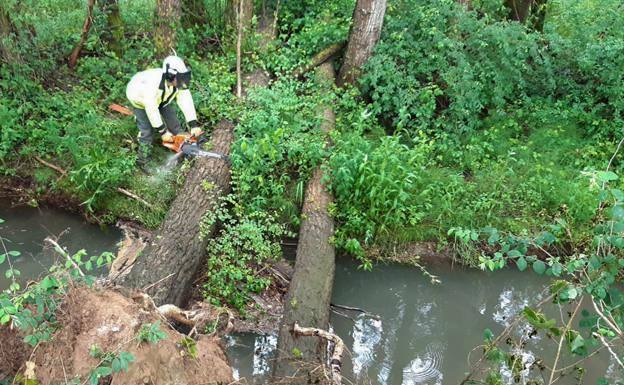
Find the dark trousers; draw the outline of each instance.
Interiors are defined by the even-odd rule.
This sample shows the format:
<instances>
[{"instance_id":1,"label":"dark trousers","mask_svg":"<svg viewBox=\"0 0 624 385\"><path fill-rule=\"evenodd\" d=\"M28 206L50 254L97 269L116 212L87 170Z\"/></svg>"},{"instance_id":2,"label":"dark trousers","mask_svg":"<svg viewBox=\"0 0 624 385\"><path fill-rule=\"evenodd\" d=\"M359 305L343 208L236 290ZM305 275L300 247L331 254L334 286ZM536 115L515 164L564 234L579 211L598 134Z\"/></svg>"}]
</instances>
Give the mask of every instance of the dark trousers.
<instances>
[{"instance_id":1,"label":"dark trousers","mask_svg":"<svg viewBox=\"0 0 624 385\"><path fill-rule=\"evenodd\" d=\"M136 118L137 126L139 131L139 135L138 139L139 143L139 150L137 162L141 163L145 163L151 151L151 147L154 139L154 134L156 130L152 126L145 110L137 108L133 108L133 111ZM168 130L175 135L181 133L181 124L177 116L175 108L170 104L158 109Z\"/></svg>"},{"instance_id":2,"label":"dark trousers","mask_svg":"<svg viewBox=\"0 0 624 385\"><path fill-rule=\"evenodd\" d=\"M154 137L155 128L153 128L144 109L133 108L136 119L138 130L139 128L139 143L146 145L151 145L153 141ZM175 135L181 133L181 124L177 116L175 108L170 104L158 109L168 130Z\"/></svg>"}]
</instances>

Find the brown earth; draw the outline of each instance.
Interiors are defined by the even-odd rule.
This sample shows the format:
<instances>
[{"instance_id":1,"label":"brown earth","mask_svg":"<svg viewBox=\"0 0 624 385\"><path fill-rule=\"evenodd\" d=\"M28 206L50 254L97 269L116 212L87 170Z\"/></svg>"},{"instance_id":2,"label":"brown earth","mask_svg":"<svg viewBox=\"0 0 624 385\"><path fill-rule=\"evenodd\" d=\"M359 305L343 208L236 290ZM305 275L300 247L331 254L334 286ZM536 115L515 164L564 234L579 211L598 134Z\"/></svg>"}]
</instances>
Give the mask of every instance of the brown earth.
<instances>
[{"instance_id":1,"label":"brown earth","mask_svg":"<svg viewBox=\"0 0 624 385\"><path fill-rule=\"evenodd\" d=\"M58 313L58 318L62 328L55 333L51 341L39 345L31 356L31 349L17 340L15 333L5 329L0 331L2 342L0 350L0 373L11 374L22 373L29 355L35 366L35 375L42 385L63 383L79 376L83 381L100 362L88 354L92 346L97 345L104 352L130 352L136 359L130 364L128 372L114 373L110 379L110 385L157 385L174 384L178 385L227 384L233 381L232 371L217 337L202 336L197 342L197 355L194 359L180 342L184 336L173 329L160 317L151 301L139 292L96 289L74 288L65 298ZM166 333L166 338L154 344L139 341L135 338L142 325L160 321L160 330ZM19 350L24 354L15 354Z\"/></svg>"}]
</instances>

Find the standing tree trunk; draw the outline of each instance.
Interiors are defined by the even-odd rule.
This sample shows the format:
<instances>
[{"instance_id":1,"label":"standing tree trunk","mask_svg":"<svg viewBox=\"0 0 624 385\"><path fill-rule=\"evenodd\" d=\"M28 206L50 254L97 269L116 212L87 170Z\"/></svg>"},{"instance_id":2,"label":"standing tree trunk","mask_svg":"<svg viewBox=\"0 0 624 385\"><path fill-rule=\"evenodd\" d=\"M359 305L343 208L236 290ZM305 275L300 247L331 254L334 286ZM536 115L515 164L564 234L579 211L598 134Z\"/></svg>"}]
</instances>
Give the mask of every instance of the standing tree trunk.
<instances>
[{"instance_id":1,"label":"standing tree trunk","mask_svg":"<svg viewBox=\"0 0 624 385\"><path fill-rule=\"evenodd\" d=\"M12 35L16 33L16 29L11 20L9 10L6 4L0 4L0 61L8 62L17 62L21 61L18 54L15 50L14 43Z\"/></svg>"},{"instance_id":2,"label":"standing tree trunk","mask_svg":"<svg viewBox=\"0 0 624 385\"><path fill-rule=\"evenodd\" d=\"M106 15L108 28L103 33L103 38L106 43L109 50L114 53L119 58L123 57L123 48L124 28L119 5L118 0L103 0L101 4L102 12Z\"/></svg>"},{"instance_id":3,"label":"standing tree trunk","mask_svg":"<svg viewBox=\"0 0 624 385\"><path fill-rule=\"evenodd\" d=\"M387 3L386 0L357 0L353 15L353 19L348 43L343 63L338 76L337 84L341 87L346 84L356 85L356 82L360 74L361 68L369 59L372 55L373 50L380 36Z\"/></svg>"},{"instance_id":4,"label":"standing tree trunk","mask_svg":"<svg viewBox=\"0 0 624 385\"><path fill-rule=\"evenodd\" d=\"M311 371L306 369L301 365L323 365L327 345L322 340L296 337L293 328L296 323L319 329L327 329L329 322L330 303L333 285L335 266L335 250L330 240L334 232L334 221L327 211L333 199L323 182L323 172L321 167L317 167L307 185L298 242L294 274L290 284L284 307L284 314L280 327L278 341L278 355L274 375L276 379L295 376L299 372L299 377L289 378L289 383L307 384L316 382ZM322 108L323 121L320 128L328 137L335 124L335 115L330 105ZM332 61L327 61L318 68L319 80L326 84L333 84L335 77Z\"/></svg>"},{"instance_id":5,"label":"standing tree trunk","mask_svg":"<svg viewBox=\"0 0 624 385\"><path fill-rule=\"evenodd\" d=\"M205 4L203 0L182 0L182 14L181 23L184 28L188 28L197 26L200 27L204 26L207 22L208 18L208 13Z\"/></svg>"},{"instance_id":6,"label":"standing tree trunk","mask_svg":"<svg viewBox=\"0 0 624 385\"><path fill-rule=\"evenodd\" d=\"M176 31L180 23L180 17L181 11L180 4L180 0L157 0L155 15L155 23L154 42L157 56L161 59L172 54L175 49L176 43Z\"/></svg>"},{"instance_id":7,"label":"standing tree trunk","mask_svg":"<svg viewBox=\"0 0 624 385\"><path fill-rule=\"evenodd\" d=\"M242 6L242 15L241 22L243 26L243 31L248 33L251 29L251 26L254 13L254 0L228 0L228 7L226 13L226 17L230 30L238 31L238 14Z\"/></svg>"},{"instance_id":8,"label":"standing tree trunk","mask_svg":"<svg viewBox=\"0 0 624 385\"><path fill-rule=\"evenodd\" d=\"M87 14L83 26L79 42L77 44L72 51L69 58L68 64L69 68L75 68L76 64L83 46L87 38L92 24L93 16L93 11L95 0L89 0L87 6Z\"/></svg>"},{"instance_id":9,"label":"standing tree trunk","mask_svg":"<svg viewBox=\"0 0 624 385\"><path fill-rule=\"evenodd\" d=\"M527 23L534 30L542 32L546 13L546 8L547 0L506 0L505 4L510 10L509 18L523 23Z\"/></svg>"}]
</instances>

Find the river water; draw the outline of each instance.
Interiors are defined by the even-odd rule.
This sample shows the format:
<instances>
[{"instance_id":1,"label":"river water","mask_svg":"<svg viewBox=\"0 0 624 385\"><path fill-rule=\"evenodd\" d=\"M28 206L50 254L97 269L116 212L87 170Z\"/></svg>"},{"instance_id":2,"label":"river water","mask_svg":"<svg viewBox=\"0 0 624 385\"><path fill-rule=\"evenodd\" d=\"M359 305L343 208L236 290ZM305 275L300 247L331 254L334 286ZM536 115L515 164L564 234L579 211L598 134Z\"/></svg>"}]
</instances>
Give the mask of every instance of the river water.
<instances>
[{"instance_id":1,"label":"river water","mask_svg":"<svg viewBox=\"0 0 624 385\"><path fill-rule=\"evenodd\" d=\"M483 332L487 327L496 333L501 331L515 314L526 306L540 301L539 292L548 285L547 279L533 274L507 270L490 274L451 266L436 267L433 271L443 283L434 285L416 269L403 266L376 266L372 272L360 271L350 259L338 258L332 303L361 308L376 316L345 310L332 314L331 329L344 339L348 350L343 359L343 372L346 379L359 384L391 385L432 384L460 384L468 368L467 358L471 350L483 342ZM104 229L85 222L79 217L54 209L25 207L12 208L0 203L0 218L7 221L0 225L0 234L9 249L19 250L23 255L12 261L15 267L22 272L22 280L35 278L45 272L57 256L51 251L43 251L43 240L46 236L63 234L58 241L72 253L84 247L91 256L106 251L114 251L121 235L116 229ZM245 378L248 383L266 383L275 352L276 337L272 335L235 334L227 338L228 356L238 378ZM596 384L600 377L607 377L610 383L615 383L615 365L607 355L600 353L584 364L585 374L580 381L571 375L562 378L557 384ZM544 364L550 368L556 349L556 342L542 335L528 337L526 331L514 332L515 339L522 339L526 344L519 354L527 365L541 357L546 357ZM533 370L519 378L521 384L541 383L550 371ZM503 366L503 383L514 383ZM549 311L551 317L560 317L559 309L553 306ZM9 283L2 273L0 277L0 288L6 288ZM472 351L472 361L477 360L480 350ZM571 363L567 355L560 365ZM3 272L7 266L0 266Z\"/></svg>"},{"instance_id":2,"label":"river water","mask_svg":"<svg viewBox=\"0 0 624 385\"><path fill-rule=\"evenodd\" d=\"M31 279L35 279L46 272L55 261L61 261L61 257L48 247L44 247L44 239L49 236L58 237L58 241L71 255L83 248L91 255L98 255L105 251L115 251L117 243L121 240L121 232L113 227L104 228L88 223L82 217L56 209L41 207L37 208L22 206L13 208L6 202L0 202L0 218L6 221L0 225L0 234L8 250L15 250L21 253L19 257L10 259L14 268L20 271L19 282L24 283ZM6 278L4 272L8 268L7 261L0 268L0 290L9 286L10 280Z\"/></svg>"}]
</instances>

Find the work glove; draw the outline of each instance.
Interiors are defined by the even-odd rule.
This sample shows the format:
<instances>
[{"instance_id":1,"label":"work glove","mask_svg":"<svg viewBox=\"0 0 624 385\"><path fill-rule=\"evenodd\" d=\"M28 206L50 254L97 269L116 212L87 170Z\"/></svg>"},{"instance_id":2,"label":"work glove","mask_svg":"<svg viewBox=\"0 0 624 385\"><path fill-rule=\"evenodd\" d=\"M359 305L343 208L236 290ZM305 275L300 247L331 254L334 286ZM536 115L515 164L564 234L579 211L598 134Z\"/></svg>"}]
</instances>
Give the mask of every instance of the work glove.
<instances>
[{"instance_id":1,"label":"work glove","mask_svg":"<svg viewBox=\"0 0 624 385\"><path fill-rule=\"evenodd\" d=\"M173 142L173 134L172 134L168 131L167 131L161 135L161 138L163 142Z\"/></svg>"},{"instance_id":2,"label":"work glove","mask_svg":"<svg viewBox=\"0 0 624 385\"><path fill-rule=\"evenodd\" d=\"M201 128L196 120L191 120L193 121L188 122L188 127L189 125L191 135L195 137L198 137L202 135L203 133L202 129Z\"/></svg>"}]
</instances>

